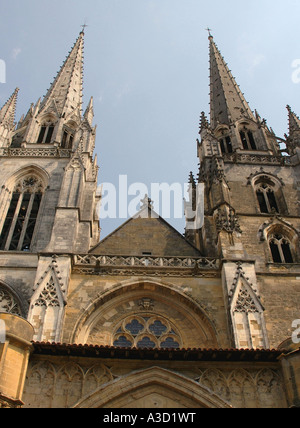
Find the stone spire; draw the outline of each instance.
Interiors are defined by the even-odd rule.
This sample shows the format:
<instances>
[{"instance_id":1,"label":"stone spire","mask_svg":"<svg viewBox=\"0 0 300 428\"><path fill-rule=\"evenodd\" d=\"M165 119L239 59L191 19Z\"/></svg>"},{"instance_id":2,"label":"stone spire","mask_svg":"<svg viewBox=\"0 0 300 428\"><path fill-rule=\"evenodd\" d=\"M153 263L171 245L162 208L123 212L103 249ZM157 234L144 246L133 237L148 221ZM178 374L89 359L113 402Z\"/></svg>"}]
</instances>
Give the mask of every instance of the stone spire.
<instances>
[{"instance_id":1,"label":"stone spire","mask_svg":"<svg viewBox=\"0 0 300 428\"><path fill-rule=\"evenodd\" d=\"M230 125L243 117L256 121L255 118L250 108L226 63L214 41L213 36L209 32L210 50L210 120L212 129L214 129L220 124Z\"/></svg>"},{"instance_id":2,"label":"stone spire","mask_svg":"<svg viewBox=\"0 0 300 428\"><path fill-rule=\"evenodd\" d=\"M15 117L16 106L17 102L17 98L19 90L19 88L16 88L16 89L12 95L0 111L0 125L4 125L5 126L10 130L14 127Z\"/></svg>"},{"instance_id":3,"label":"stone spire","mask_svg":"<svg viewBox=\"0 0 300 428\"><path fill-rule=\"evenodd\" d=\"M47 112L51 110L55 111L60 117L65 116L73 112L81 112L83 80L83 60L84 38L84 31L81 32L72 49L43 100L40 108L40 112Z\"/></svg>"}]
</instances>

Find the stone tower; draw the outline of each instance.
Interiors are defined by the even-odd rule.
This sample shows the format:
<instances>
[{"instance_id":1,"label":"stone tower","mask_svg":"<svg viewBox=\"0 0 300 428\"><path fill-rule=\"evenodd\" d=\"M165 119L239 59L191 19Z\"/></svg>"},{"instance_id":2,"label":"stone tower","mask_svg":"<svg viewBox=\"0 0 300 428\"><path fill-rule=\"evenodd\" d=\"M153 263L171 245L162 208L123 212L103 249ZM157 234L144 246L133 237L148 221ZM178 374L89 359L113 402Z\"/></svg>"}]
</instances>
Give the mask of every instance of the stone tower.
<instances>
[{"instance_id":1,"label":"stone tower","mask_svg":"<svg viewBox=\"0 0 300 428\"><path fill-rule=\"evenodd\" d=\"M15 112L18 88L0 111L0 138L1 186L0 201L1 206L0 221L0 245L2 264L0 271L0 288L9 294L5 284L9 284L11 288L10 300L14 300L14 313L28 318L35 330L35 340L59 341L62 333L62 324L67 296L71 265L71 253L86 252L99 241L99 224L96 212L98 198L96 194L98 166L93 156L96 129L93 125L93 99L91 99L84 114L82 113L83 56L84 32L81 32L45 97L32 104L27 114L15 125Z\"/></svg>"},{"instance_id":2,"label":"stone tower","mask_svg":"<svg viewBox=\"0 0 300 428\"><path fill-rule=\"evenodd\" d=\"M299 187L300 171L299 167L300 121L288 106L290 131L285 140L278 138L256 111L253 113L220 52L211 34L209 38L210 58L210 122L203 111L201 116L200 133L201 141L197 140L200 165L198 182L205 184L205 213L204 228L196 230L187 230L187 237L200 249L203 254L217 257L222 260L222 278L226 311L233 344L236 348L265 348L278 345L274 339L284 324L288 331L291 322L298 314L293 302L297 295L297 281L291 279L299 269L299 244L300 230ZM280 321L278 317L277 308L273 306L276 293L279 300L283 286L286 293L285 298L286 312L280 311ZM191 188L195 189L196 181L192 173L190 177Z\"/></svg>"}]
</instances>

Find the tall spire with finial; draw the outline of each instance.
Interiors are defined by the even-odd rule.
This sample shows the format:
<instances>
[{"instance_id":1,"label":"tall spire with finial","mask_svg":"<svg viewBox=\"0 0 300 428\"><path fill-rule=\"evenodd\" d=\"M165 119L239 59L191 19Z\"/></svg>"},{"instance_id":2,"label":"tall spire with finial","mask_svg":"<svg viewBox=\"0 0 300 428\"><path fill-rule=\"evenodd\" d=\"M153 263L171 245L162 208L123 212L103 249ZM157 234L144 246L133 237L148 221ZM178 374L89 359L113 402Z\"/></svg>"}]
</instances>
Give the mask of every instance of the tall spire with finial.
<instances>
[{"instance_id":1,"label":"tall spire with finial","mask_svg":"<svg viewBox=\"0 0 300 428\"><path fill-rule=\"evenodd\" d=\"M244 117L255 121L255 118L243 94L240 89L219 50L215 42L210 29L208 29L209 33L210 49L210 120L212 128L215 129L220 124L230 125Z\"/></svg>"},{"instance_id":2,"label":"tall spire with finial","mask_svg":"<svg viewBox=\"0 0 300 428\"><path fill-rule=\"evenodd\" d=\"M72 112L81 112L83 83L83 60L84 38L84 31L85 25L74 45L72 49L43 100L40 108L40 112L45 112L48 110L54 110L60 117L65 116Z\"/></svg>"},{"instance_id":3,"label":"tall spire with finial","mask_svg":"<svg viewBox=\"0 0 300 428\"><path fill-rule=\"evenodd\" d=\"M4 125L9 129L11 130L14 126L15 119L15 115L17 100L18 93L20 88L16 88L14 92L4 106L1 108L0 113L0 125Z\"/></svg>"}]
</instances>

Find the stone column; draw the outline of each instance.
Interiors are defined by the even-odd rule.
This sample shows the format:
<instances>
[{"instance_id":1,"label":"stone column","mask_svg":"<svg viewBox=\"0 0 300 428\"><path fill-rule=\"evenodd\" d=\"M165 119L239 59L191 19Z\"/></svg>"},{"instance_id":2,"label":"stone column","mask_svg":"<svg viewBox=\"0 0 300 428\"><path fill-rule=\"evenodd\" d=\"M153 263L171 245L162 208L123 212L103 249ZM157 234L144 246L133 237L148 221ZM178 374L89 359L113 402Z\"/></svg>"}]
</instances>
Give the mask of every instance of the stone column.
<instances>
[{"instance_id":1,"label":"stone column","mask_svg":"<svg viewBox=\"0 0 300 428\"><path fill-rule=\"evenodd\" d=\"M26 320L15 315L4 313L0 313L0 329L1 327L0 342L0 408L17 408L23 406L22 398L29 358L32 347L31 343L34 332L33 327Z\"/></svg>"},{"instance_id":2,"label":"stone column","mask_svg":"<svg viewBox=\"0 0 300 428\"><path fill-rule=\"evenodd\" d=\"M281 362L287 395L287 399L289 407L294 408L300 408L300 351L299 344L297 345L290 343L287 348L289 352L284 354L280 357Z\"/></svg>"}]
</instances>

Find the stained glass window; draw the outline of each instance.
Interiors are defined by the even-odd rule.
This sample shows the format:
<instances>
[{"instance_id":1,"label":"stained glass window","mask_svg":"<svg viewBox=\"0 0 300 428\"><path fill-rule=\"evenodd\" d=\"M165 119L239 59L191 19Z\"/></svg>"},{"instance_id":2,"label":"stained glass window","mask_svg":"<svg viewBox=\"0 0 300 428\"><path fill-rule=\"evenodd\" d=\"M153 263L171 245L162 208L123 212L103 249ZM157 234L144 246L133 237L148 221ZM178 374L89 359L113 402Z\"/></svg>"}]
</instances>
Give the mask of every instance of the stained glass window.
<instances>
[{"instance_id":1,"label":"stained glass window","mask_svg":"<svg viewBox=\"0 0 300 428\"><path fill-rule=\"evenodd\" d=\"M162 317L153 315L149 316L147 314L142 316L132 316L125 319L121 324L117 326L116 332L113 339L113 347L130 348L134 347L139 348L145 348L152 349L157 348L176 349L181 347L182 341L174 326L170 324L170 322Z\"/></svg>"}]
</instances>

